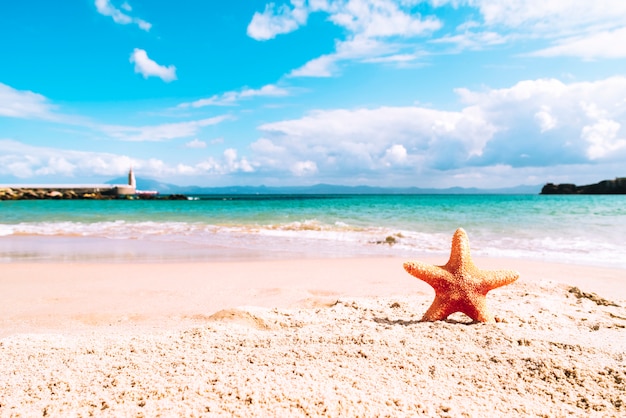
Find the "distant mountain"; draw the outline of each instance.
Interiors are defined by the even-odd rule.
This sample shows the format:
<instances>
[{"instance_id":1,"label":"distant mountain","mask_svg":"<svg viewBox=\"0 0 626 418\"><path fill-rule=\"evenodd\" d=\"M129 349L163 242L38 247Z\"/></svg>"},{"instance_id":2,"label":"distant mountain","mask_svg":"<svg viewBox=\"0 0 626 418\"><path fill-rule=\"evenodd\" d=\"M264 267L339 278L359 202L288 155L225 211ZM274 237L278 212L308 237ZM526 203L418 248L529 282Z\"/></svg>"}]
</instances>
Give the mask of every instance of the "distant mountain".
<instances>
[{"instance_id":1,"label":"distant mountain","mask_svg":"<svg viewBox=\"0 0 626 418\"><path fill-rule=\"evenodd\" d=\"M318 184L310 186L284 186L280 187L256 186L234 186L216 187L182 186L160 182L156 180L137 178L137 190L155 190L162 194L212 195L251 194L538 194L541 190L542 185L524 185L506 188L488 189L454 187L442 189L432 188L420 188L414 187L404 188L365 186L348 186L324 184ZM121 177L107 181L107 184L127 184L127 177Z\"/></svg>"}]
</instances>

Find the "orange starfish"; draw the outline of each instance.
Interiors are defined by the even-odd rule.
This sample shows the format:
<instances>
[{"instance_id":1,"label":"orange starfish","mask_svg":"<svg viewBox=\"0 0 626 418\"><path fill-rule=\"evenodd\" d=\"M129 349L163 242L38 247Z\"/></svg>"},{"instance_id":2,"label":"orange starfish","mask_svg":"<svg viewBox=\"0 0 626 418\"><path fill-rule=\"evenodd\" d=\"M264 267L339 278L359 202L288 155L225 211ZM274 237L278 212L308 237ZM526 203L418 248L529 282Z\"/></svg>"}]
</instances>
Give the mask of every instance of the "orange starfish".
<instances>
[{"instance_id":1,"label":"orange starfish","mask_svg":"<svg viewBox=\"0 0 626 418\"><path fill-rule=\"evenodd\" d=\"M487 271L478 269L471 259L469 242L466 232L460 227L453 235L450 258L445 266L437 266L416 262L410 262L404 263L405 270L416 278L424 281L434 288L436 296L432 304L423 317L421 321L432 321L443 320L453 313L461 312L478 322L495 322L495 318L490 312L486 304L486 294L491 290L511 283L518 279L519 273L507 270Z\"/></svg>"}]
</instances>

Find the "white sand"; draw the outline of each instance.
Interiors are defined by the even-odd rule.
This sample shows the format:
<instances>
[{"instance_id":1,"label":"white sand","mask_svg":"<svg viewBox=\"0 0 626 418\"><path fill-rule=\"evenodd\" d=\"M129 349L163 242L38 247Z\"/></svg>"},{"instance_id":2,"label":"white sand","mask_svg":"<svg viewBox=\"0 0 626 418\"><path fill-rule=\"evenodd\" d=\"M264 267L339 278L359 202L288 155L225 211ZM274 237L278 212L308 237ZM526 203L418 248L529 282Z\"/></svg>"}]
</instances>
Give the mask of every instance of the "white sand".
<instances>
[{"instance_id":1,"label":"white sand","mask_svg":"<svg viewBox=\"0 0 626 418\"><path fill-rule=\"evenodd\" d=\"M240 263L180 264L3 264L0 285L0 417L8 416L387 416L625 416L626 410L626 271L510 260L474 260L480 268L509 268L521 271L520 281L489 293L491 311L508 322L496 324L468 324L465 315L455 314L448 322L422 323L418 321L434 297L429 287L402 271L402 259L385 259L262 261Z\"/></svg>"}]
</instances>

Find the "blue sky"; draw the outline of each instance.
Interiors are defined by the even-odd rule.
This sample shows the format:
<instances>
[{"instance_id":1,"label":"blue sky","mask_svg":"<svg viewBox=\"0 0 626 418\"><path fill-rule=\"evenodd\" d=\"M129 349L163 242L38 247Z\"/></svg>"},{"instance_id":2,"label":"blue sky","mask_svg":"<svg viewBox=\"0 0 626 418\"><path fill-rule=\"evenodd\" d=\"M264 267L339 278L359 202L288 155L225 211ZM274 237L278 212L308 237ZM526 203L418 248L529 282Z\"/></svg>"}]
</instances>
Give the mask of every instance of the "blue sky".
<instances>
[{"instance_id":1,"label":"blue sky","mask_svg":"<svg viewBox=\"0 0 626 418\"><path fill-rule=\"evenodd\" d=\"M306 185L318 183L432 187L499 187L550 182L589 183L626 174L626 3L622 0L280 0L183 1L137 0L69 0L65 1L23 0L0 5L0 183L46 183L99 182L125 174L131 165L138 176L184 185Z\"/></svg>"}]
</instances>

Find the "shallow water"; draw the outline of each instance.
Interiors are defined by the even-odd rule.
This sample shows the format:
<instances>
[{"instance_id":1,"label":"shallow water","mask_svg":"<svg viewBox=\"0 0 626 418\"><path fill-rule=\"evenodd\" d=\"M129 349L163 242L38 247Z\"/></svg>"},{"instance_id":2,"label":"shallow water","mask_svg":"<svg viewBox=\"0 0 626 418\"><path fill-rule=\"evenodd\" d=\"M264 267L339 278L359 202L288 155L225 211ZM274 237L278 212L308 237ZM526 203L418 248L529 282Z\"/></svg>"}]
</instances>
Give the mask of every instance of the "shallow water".
<instances>
[{"instance_id":1,"label":"shallow water","mask_svg":"<svg viewBox=\"0 0 626 418\"><path fill-rule=\"evenodd\" d=\"M69 261L84 260L139 261L184 259L189 260L212 259L382 255L417 256L428 254L447 255L453 231L460 226L467 230L474 255L515 257L626 268L626 196L455 195L284 195L234 196L197 196L198 200L178 201L157 200L71 201L0 201L0 261L45 260ZM387 240L393 241L393 245L383 244Z\"/></svg>"}]
</instances>

